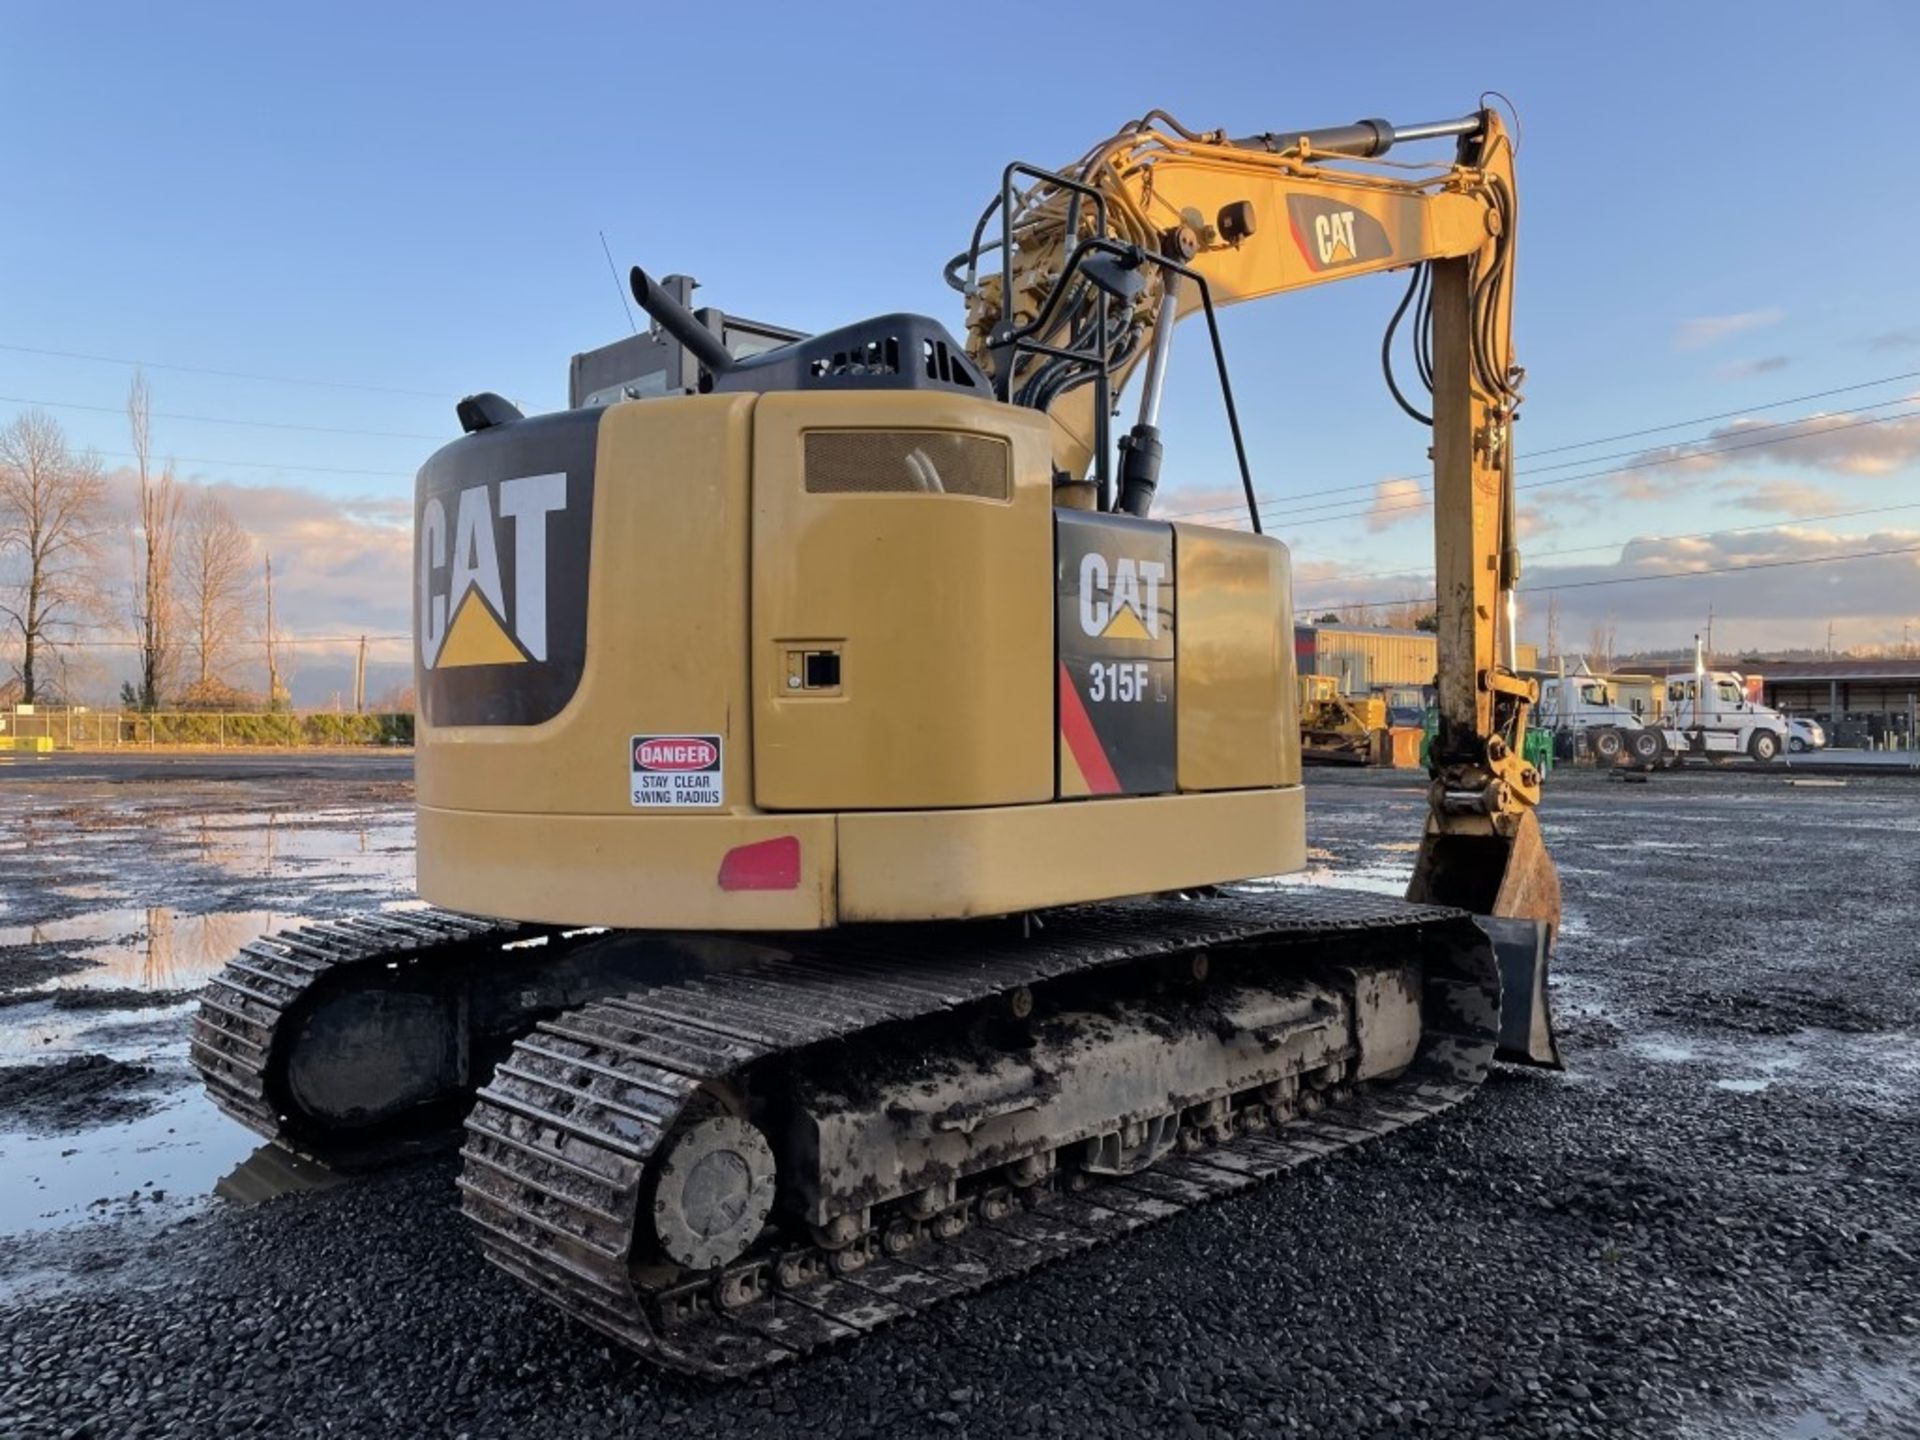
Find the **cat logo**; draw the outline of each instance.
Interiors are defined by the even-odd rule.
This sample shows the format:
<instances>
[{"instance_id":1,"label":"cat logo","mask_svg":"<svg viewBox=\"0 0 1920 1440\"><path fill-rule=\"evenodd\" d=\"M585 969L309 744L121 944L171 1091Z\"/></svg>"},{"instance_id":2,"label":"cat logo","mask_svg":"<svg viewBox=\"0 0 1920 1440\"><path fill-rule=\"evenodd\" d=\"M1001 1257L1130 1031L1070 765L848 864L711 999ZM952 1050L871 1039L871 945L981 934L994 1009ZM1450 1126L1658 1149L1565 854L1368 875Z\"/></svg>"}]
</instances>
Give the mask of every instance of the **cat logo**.
<instances>
[{"instance_id":1,"label":"cat logo","mask_svg":"<svg viewBox=\"0 0 1920 1440\"><path fill-rule=\"evenodd\" d=\"M416 544L418 599L418 641L421 664L428 670L545 662L548 657L548 518L568 507L567 475L548 473L471 486L448 498L454 512L450 527L446 505L439 496L428 496L420 510ZM511 565L503 580L502 551L510 548Z\"/></svg>"},{"instance_id":2,"label":"cat logo","mask_svg":"<svg viewBox=\"0 0 1920 1440\"><path fill-rule=\"evenodd\" d=\"M1313 196L1289 195L1288 200L1289 223L1296 246L1310 268L1316 271L1338 268L1362 262L1389 259L1393 253L1384 225L1372 215L1335 201Z\"/></svg>"},{"instance_id":3,"label":"cat logo","mask_svg":"<svg viewBox=\"0 0 1920 1440\"><path fill-rule=\"evenodd\" d=\"M1321 264L1326 265L1353 260L1356 256L1354 237L1354 211L1346 210L1318 215L1314 221L1315 238Z\"/></svg>"},{"instance_id":4,"label":"cat logo","mask_svg":"<svg viewBox=\"0 0 1920 1440\"><path fill-rule=\"evenodd\" d=\"M1159 639L1161 622L1160 589L1167 568L1161 562L1122 556L1111 564L1099 551L1089 551L1082 556L1079 568L1079 618L1081 630L1088 637L1106 639L1148 640Z\"/></svg>"}]
</instances>

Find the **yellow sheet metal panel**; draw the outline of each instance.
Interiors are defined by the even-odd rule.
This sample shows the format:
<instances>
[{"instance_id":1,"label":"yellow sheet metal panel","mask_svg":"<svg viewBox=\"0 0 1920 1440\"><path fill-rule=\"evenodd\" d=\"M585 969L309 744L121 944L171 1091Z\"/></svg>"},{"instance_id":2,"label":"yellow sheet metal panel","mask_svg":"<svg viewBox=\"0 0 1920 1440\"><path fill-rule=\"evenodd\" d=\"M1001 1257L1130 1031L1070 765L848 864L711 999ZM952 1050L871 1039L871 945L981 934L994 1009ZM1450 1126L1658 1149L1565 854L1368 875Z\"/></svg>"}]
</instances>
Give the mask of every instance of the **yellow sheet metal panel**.
<instances>
[{"instance_id":1,"label":"yellow sheet metal panel","mask_svg":"<svg viewBox=\"0 0 1920 1440\"><path fill-rule=\"evenodd\" d=\"M839 817L839 909L841 921L901 921L995 915L1294 871L1305 865L1304 791L1297 785L1271 789L1110 799L959 811L844 814Z\"/></svg>"},{"instance_id":2,"label":"yellow sheet metal panel","mask_svg":"<svg viewBox=\"0 0 1920 1440\"><path fill-rule=\"evenodd\" d=\"M562 924L664 929L769 930L817 929L833 925L836 855L833 816L674 815L660 814L534 816L421 806L417 812L418 889L430 903L469 913ZM742 847L772 847L775 865L729 876L728 856Z\"/></svg>"},{"instance_id":3,"label":"yellow sheet metal panel","mask_svg":"<svg viewBox=\"0 0 1920 1440\"><path fill-rule=\"evenodd\" d=\"M602 412L595 445L584 670L571 699L556 716L539 724L420 725L415 777L420 805L440 809L643 818L632 797L634 736L713 736L719 741L724 812L751 810L752 783L746 655L750 423L757 396L740 395L646 400L615 405ZM573 866L597 862L519 831L498 832L514 859L559 883ZM462 672L513 687L530 667L508 662ZM427 876L450 873L428 862L423 831L422 892L433 902L480 910L428 887ZM513 530L500 528L494 545L502 555L516 542ZM552 584L568 557L548 554Z\"/></svg>"},{"instance_id":4,"label":"yellow sheet metal panel","mask_svg":"<svg viewBox=\"0 0 1920 1440\"><path fill-rule=\"evenodd\" d=\"M1272 538L1202 525L1175 524L1175 564L1178 597L1177 742L1178 787L1185 792L1296 784L1299 778L1299 738L1295 707L1293 632L1287 550Z\"/></svg>"},{"instance_id":5,"label":"yellow sheet metal panel","mask_svg":"<svg viewBox=\"0 0 1920 1440\"><path fill-rule=\"evenodd\" d=\"M1316 674L1340 676L1344 671L1362 678L1364 682L1348 688L1357 692L1376 686L1408 684L1432 685L1438 664L1435 636L1421 632L1318 625L1312 632Z\"/></svg>"},{"instance_id":6,"label":"yellow sheet metal panel","mask_svg":"<svg viewBox=\"0 0 1920 1440\"><path fill-rule=\"evenodd\" d=\"M756 800L763 809L786 810L980 806L1047 800L1054 786L1052 513L1047 421L1038 414L942 392L841 393L815 392L763 396L755 415L752 658Z\"/></svg>"}]
</instances>

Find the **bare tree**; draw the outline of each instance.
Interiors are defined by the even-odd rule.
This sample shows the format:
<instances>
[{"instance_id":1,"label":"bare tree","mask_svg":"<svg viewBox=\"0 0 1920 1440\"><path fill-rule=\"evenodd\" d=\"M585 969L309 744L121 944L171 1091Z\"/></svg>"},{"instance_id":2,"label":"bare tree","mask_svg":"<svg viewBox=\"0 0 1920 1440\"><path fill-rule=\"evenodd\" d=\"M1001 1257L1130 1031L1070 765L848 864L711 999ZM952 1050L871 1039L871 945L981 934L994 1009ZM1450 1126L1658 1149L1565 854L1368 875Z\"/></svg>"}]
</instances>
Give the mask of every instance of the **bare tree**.
<instances>
[{"instance_id":1,"label":"bare tree","mask_svg":"<svg viewBox=\"0 0 1920 1440\"><path fill-rule=\"evenodd\" d=\"M271 552L266 552L264 559L264 582L265 620L262 632L265 643L267 675L267 708L272 711L291 707L290 685L294 672L290 641L275 619L273 572Z\"/></svg>"},{"instance_id":2,"label":"bare tree","mask_svg":"<svg viewBox=\"0 0 1920 1440\"><path fill-rule=\"evenodd\" d=\"M135 370L127 405L135 462L137 526L130 538L133 548L133 578L130 595L130 613L140 654L140 677L137 700L142 709L155 710L172 679L176 660L172 568L182 500L170 461L155 475L151 468L150 389L143 372Z\"/></svg>"},{"instance_id":3,"label":"bare tree","mask_svg":"<svg viewBox=\"0 0 1920 1440\"><path fill-rule=\"evenodd\" d=\"M1611 673L1615 659L1616 629L1612 617L1601 620L1594 620L1590 632L1587 661L1590 669L1599 674Z\"/></svg>"},{"instance_id":4,"label":"bare tree","mask_svg":"<svg viewBox=\"0 0 1920 1440\"><path fill-rule=\"evenodd\" d=\"M1549 592L1546 620L1545 664L1551 667L1559 664L1562 656L1560 629L1560 609L1557 593Z\"/></svg>"},{"instance_id":5,"label":"bare tree","mask_svg":"<svg viewBox=\"0 0 1920 1440\"><path fill-rule=\"evenodd\" d=\"M185 511L176 560L176 599L194 667L191 697L199 703L210 703L232 692L221 671L246 633L255 590L252 540L215 493L205 489Z\"/></svg>"},{"instance_id":6,"label":"bare tree","mask_svg":"<svg viewBox=\"0 0 1920 1440\"><path fill-rule=\"evenodd\" d=\"M16 670L23 704L44 699L46 661L57 661L72 623L89 610L99 587L88 582L96 562L107 488L101 465L95 454L73 455L58 423L43 412L29 409L0 431L0 617L19 639L21 654Z\"/></svg>"}]
</instances>

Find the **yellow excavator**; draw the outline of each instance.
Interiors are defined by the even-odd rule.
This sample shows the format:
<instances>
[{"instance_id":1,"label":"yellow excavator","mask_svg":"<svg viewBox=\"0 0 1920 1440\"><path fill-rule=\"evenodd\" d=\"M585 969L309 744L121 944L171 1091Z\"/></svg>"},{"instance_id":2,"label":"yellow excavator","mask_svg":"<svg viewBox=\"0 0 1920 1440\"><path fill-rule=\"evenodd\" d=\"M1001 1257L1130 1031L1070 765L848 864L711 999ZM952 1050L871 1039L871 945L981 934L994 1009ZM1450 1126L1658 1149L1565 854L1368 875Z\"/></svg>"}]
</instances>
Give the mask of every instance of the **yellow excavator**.
<instances>
[{"instance_id":1,"label":"yellow excavator","mask_svg":"<svg viewBox=\"0 0 1920 1440\"><path fill-rule=\"evenodd\" d=\"M1305 674L1298 676L1298 699L1303 763L1362 765L1389 763L1391 738L1387 722L1388 711L1385 699L1378 696L1347 696L1340 693L1338 676Z\"/></svg>"},{"instance_id":2,"label":"yellow excavator","mask_svg":"<svg viewBox=\"0 0 1920 1440\"><path fill-rule=\"evenodd\" d=\"M689 307L690 281L631 276L649 333L575 359L573 407L531 418L492 393L460 402L461 435L426 462L416 488L418 910L343 917L250 943L207 989L191 1045L213 1099L243 1123L293 1149L354 1166L461 1136L460 1205L486 1257L566 1312L668 1368L725 1377L789 1360L1427 1117L1469 1096L1495 1057L1556 1065L1544 985L1559 891L1534 815L1541 779L1520 753L1533 688L1512 670L1515 195L1508 128L1490 108L1454 120L1229 137L1148 114L1059 171L1015 163L947 275L966 300L965 342L929 318L893 313L812 337ZM1439 674L1429 813L1407 899L1285 884L1306 854L1286 547L1263 534L1215 315L1222 306L1389 270L1409 275L1383 355L1403 320L1419 385L1388 384L1433 437ZM1177 322L1204 320L1247 500L1246 528L1154 519L1162 399ZM1383 158L1413 141L1448 145L1429 165ZM1109 433L1123 388L1137 380L1137 423Z\"/></svg>"}]
</instances>

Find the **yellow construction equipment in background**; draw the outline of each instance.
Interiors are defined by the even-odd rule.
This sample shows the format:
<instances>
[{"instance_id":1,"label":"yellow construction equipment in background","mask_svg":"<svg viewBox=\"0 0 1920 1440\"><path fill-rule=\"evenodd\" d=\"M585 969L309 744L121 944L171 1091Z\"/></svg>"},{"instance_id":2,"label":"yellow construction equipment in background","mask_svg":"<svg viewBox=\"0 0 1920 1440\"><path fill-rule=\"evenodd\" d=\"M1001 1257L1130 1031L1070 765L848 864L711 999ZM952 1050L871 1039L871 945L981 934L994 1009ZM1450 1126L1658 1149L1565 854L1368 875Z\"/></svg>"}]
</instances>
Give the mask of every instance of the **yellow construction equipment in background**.
<instances>
[{"instance_id":1,"label":"yellow construction equipment in background","mask_svg":"<svg viewBox=\"0 0 1920 1440\"><path fill-rule=\"evenodd\" d=\"M1351 697L1340 694L1336 676L1303 675L1298 678L1302 762L1361 765L1390 764L1391 755L1385 699L1376 696Z\"/></svg>"}]
</instances>

